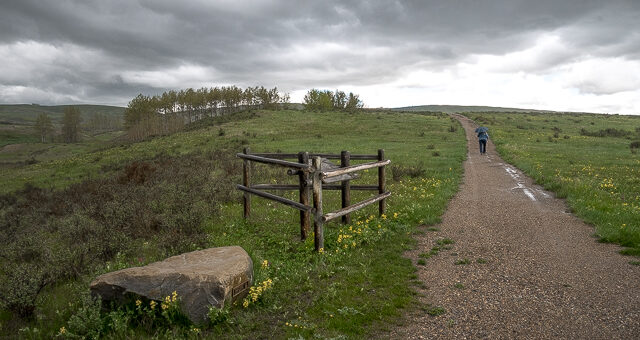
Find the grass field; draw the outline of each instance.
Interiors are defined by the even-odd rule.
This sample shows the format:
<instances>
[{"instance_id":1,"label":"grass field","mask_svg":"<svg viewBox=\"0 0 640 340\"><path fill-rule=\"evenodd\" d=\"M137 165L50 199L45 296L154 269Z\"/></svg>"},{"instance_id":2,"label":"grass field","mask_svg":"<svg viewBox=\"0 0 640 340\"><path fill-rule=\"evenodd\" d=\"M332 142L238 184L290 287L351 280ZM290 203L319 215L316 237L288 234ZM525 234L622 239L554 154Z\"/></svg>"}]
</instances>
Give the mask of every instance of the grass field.
<instances>
[{"instance_id":1,"label":"grass field","mask_svg":"<svg viewBox=\"0 0 640 340\"><path fill-rule=\"evenodd\" d=\"M466 153L464 133L457 123L445 115L404 114L389 112L347 114L341 113L309 113L297 111L260 111L200 124L200 128L143 142L88 152L82 150L70 151L68 156L19 168L4 169L0 184L4 193L11 193L28 183L53 190L51 196L71 185L70 193L88 179L96 182L90 188L113 186L141 194L144 186L130 188L116 182L98 182L121 177L124 168L135 161L146 162L157 169L170 163L174 169L161 181L144 183L147 191L172 193L167 182L184 173L201 179L186 182L189 190L210 191L201 184L208 183L229 198L208 202L193 202L188 211L212 211L198 225L200 238L181 247L173 247L161 236L145 235L127 240L128 248L102 264L97 264L72 280L60 280L46 288L36 299L36 318L26 322L7 310L0 313L0 333L7 335L18 334L26 338L49 338L63 332L88 335L89 325L111 337L173 337L184 338L217 337L245 339L266 338L362 338L386 327L414 300L411 284L418 284L411 261L401 255L413 245L412 235L418 225L437 223L448 201L457 190ZM135 324L125 311L101 315L93 324L91 306L82 303L89 281L98 274L120 268L152 262L181 251L238 244L248 251L254 261L255 285L268 281L272 284L257 300L244 307L240 304L221 314L214 325L202 327L171 325L148 329ZM232 156L248 145L254 152L269 151L296 152L301 151L335 153L345 149L355 153L374 153L381 147L394 166L388 170L387 187L393 194L388 203L388 215L378 218L375 205L356 214L351 225L330 224L326 226L324 254L314 253L312 242L299 242L298 211L260 198L253 198L252 218L245 222L241 216L240 195L232 186L240 182L239 161ZM190 197L170 197L165 194L155 194L147 206L170 221L166 224L181 226L181 218L188 218L177 206ZM253 182L281 183L293 180L282 172L256 165ZM325 212L340 207L337 191L325 194ZM375 183L375 173L366 171L354 184ZM368 197L370 192L353 193L352 202ZM9 195L18 199L34 190L26 190ZM52 233L50 239L65 241L64 236ZM288 197L295 199L296 193L287 193ZM84 220L93 214L82 213ZM175 211L173 217L164 211Z\"/></svg>"},{"instance_id":2,"label":"grass field","mask_svg":"<svg viewBox=\"0 0 640 340\"><path fill-rule=\"evenodd\" d=\"M120 131L96 134L96 132L89 133L83 130L80 135L81 143L69 144L60 143L62 139L59 135L65 106L46 106L22 104L17 105L0 105L0 172L2 167L15 167L20 165L67 158L75 155L88 153L109 146L108 142L124 132ZM81 112L85 125L92 116L98 114L111 117L122 117L125 108L120 107L97 105L77 105ZM36 117L42 113L46 113L53 123L55 139L58 143L51 143L52 136L47 136L47 143L41 143L34 128ZM7 190L15 190L15 186Z\"/></svg>"},{"instance_id":3,"label":"grass field","mask_svg":"<svg viewBox=\"0 0 640 340\"><path fill-rule=\"evenodd\" d=\"M595 227L595 234L604 242L617 243L627 248L622 253L640 255L640 155L637 150L640 145L640 116L628 116L585 114L496 113L466 114L480 124L489 127L492 140L502 157L522 170L546 188L565 198L576 215Z\"/></svg>"},{"instance_id":4,"label":"grass field","mask_svg":"<svg viewBox=\"0 0 640 340\"><path fill-rule=\"evenodd\" d=\"M25 125L0 124L0 149L6 145L12 144L29 143L34 143L38 142L38 139L35 135L32 127Z\"/></svg>"}]
</instances>

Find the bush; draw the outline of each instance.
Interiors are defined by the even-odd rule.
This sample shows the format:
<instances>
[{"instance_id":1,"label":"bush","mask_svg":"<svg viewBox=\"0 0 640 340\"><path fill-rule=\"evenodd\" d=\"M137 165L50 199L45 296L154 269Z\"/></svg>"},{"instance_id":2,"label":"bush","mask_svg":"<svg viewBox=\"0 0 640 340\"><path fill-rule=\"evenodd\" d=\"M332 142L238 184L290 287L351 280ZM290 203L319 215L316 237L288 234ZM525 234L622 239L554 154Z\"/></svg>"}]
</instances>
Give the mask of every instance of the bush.
<instances>
[{"instance_id":1,"label":"bush","mask_svg":"<svg viewBox=\"0 0 640 340\"><path fill-rule=\"evenodd\" d=\"M14 266L10 266L4 270L0 278L0 299L3 307L15 313L20 317L25 319L32 317L36 307L36 299L41 290L51 282L50 274L40 265L28 263L22 263Z\"/></svg>"},{"instance_id":2,"label":"bush","mask_svg":"<svg viewBox=\"0 0 640 340\"><path fill-rule=\"evenodd\" d=\"M192 250L205 244L206 236L202 226L206 217L214 214L219 203L227 202L235 197L234 183L239 182L241 162L237 162L231 153L214 152L176 157L161 156L153 160L134 162L125 166L120 175L110 179L88 180L57 191L38 188L28 185L16 194L0 196L0 241L3 245L0 249L0 304L23 318L28 318L33 315L38 294L45 286L92 272L120 254L127 258L144 257L138 246L144 241L152 241L159 257ZM212 178L212 168L216 170L216 179ZM132 261L125 265L140 264Z\"/></svg>"},{"instance_id":3,"label":"bush","mask_svg":"<svg viewBox=\"0 0 640 340\"><path fill-rule=\"evenodd\" d=\"M424 176L425 172L424 165L421 163L414 167L395 165L391 165L392 179L395 181L400 181L403 177L408 176L412 178L416 178Z\"/></svg>"},{"instance_id":4,"label":"bush","mask_svg":"<svg viewBox=\"0 0 640 340\"><path fill-rule=\"evenodd\" d=\"M64 331L61 329L62 334L71 337L76 336L80 338L98 339L103 332L103 321L101 317L101 303L100 299L92 297L89 293L86 293L81 296L81 305L71 317L68 322L68 330Z\"/></svg>"},{"instance_id":5,"label":"bush","mask_svg":"<svg viewBox=\"0 0 640 340\"><path fill-rule=\"evenodd\" d=\"M600 129L602 130L592 132L583 128L580 130L580 134L584 136L601 137L626 137L631 135L633 133L628 131L614 128Z\"/></svg>"}]
</instances>

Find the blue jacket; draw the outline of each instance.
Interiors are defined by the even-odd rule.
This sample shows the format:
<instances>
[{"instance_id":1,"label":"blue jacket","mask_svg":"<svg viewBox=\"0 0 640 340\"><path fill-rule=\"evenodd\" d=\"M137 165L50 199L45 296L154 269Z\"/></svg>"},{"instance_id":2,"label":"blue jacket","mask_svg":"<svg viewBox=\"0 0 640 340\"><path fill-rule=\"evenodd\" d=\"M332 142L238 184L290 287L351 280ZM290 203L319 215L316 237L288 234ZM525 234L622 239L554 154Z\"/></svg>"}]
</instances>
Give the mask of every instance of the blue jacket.
<instances>
[{"instance_id":1,"label":"blue jacket","mask_svg":"<svg viewBox=\"0 0 640 340\"><path fill-rule=\"evenodd\" d=\"M478 134L478 138L481 142L482 140L487 141L489 138L489 136L487 132L479 132Z\"/></svg>"}]
</instances>

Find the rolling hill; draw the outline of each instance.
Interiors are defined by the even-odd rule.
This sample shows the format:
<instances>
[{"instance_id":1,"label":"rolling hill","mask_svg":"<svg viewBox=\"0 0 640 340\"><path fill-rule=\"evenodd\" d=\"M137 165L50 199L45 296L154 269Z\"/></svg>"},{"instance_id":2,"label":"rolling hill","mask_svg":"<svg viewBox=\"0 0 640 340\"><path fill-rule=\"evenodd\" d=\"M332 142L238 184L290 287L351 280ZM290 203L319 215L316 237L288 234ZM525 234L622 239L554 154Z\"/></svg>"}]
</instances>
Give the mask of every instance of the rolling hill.
<instances>
[{"instance_id":1,"label":"rolling hill","mask_svg":"<svg viewBox=\"0 0 640 340\"><path fill-rule=\"evenodd\" d=\"M5 104L0 106L0 124L32 125L40 113L47 113L54 123L60 123L63 116L64 110L68 105L47 106L35 104ZM79 105L75 105L81 112L84 117L87 117L96 114L115 115L122 116L125 108L123 107L100 105L92 105L83 104Z\"/></svg>"},{"instance_id":2,"label":"rolling hill","mask_svg":"<svg viewBox=\"0 0 640 340\"><path fill-rule=\"evenodd\" d=\"M392 108L392 110L397 111L420 111L441 112L445 113L468 112L557 112L555 111L514 108L497 107L485 106L470 106L448 105L421 105L419 106L410 106L406 107Z\"/></svg>"}]
</instances>

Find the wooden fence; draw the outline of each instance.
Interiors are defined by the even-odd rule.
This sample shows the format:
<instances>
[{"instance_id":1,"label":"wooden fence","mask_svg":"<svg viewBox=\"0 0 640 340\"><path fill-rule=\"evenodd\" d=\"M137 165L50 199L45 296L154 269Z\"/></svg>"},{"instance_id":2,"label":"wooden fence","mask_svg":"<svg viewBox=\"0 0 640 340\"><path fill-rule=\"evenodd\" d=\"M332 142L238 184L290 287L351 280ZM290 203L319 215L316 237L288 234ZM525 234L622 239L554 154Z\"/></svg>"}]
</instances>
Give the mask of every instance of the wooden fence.
<instances>
[{"instance_id":1,"label":"wooden fence","mask_svg":"<svg viewBox=\"0 0 640 340\"><path fill-rule=\"evenodd\" d=\"M281 203L300 210L300 233L302 241L307 238L310 227L311 216L313 216L314 229L314 243L316 252L324 248L324 223L342 217L342 223L350 223L350 214L368 205L378 202L379 214L384 214L386 210L386 198L392 194L385 189L385 170L390 161L384 159L384 149L379 149L377 155L352 155L347 151L343 151L339 154L311 154L307 152L301 152L297 154L277 153L250 153L249 148L245 148L243 153L239 153L235 156L243 159L243 185L237 185L237 189L243 191L244 218L248 218L251 213L251 194ZM287 174L297 176L299 184L251 184L251 162L255 162L288 168ZM323 213L322 200L323 190L341 190L341 204L342 208L333 212ZM356 172L373 168L378 168L378 185L351 185L350 181L356 178ZM355 204L351 204L351 190L366 190L379 192L376 196ZM295 201L266 192L266 190L280 190L299 191L299 201ZM350 160L374 160L374 162L351 165ZM325 160L340 159L340 167L336 166ZM310 193L313 193L313 205L310 204ZM297 162L286 160L297 158Z\"/></svg>"}]
</instances>

